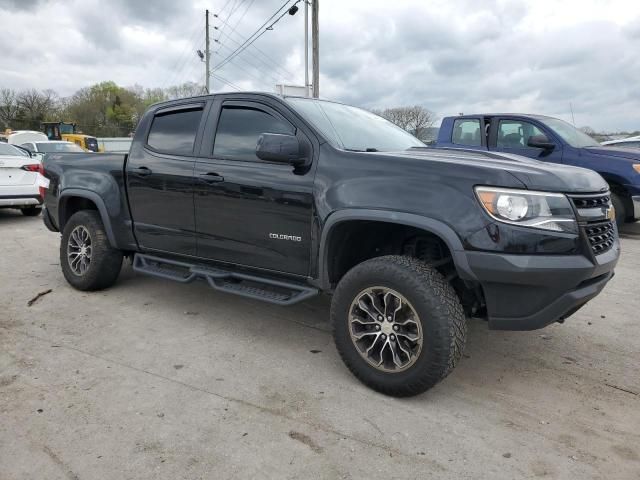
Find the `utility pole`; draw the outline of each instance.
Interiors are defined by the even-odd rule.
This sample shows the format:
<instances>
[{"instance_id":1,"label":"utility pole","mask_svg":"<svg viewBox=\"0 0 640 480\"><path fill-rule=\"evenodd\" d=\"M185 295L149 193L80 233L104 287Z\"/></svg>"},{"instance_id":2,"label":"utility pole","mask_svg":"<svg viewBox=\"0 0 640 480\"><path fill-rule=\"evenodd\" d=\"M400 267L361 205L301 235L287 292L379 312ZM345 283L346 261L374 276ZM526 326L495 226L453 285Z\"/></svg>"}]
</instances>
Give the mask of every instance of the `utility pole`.
<instances>
[{"instance_id":1,"label":"utility pole","mask_svg":"<svg viewBox=\"0 0 640 480\"><path fill-rule=\"evenodd\" d=\"M309 97L309 64L308 51L309 47L308 42L308 14L309 0L304 0L305 6L304 20L305 22L305 97Z\"/></svg>"},{"instance_id":2,"label":"utility pole","mask_svg":"<svg viewBox=\"0 0 640 480\"><path fill-rule=\"evenodd\" d=\"M205 15L205 33L206 37L205 46L205 85L207 93L210 93L210 51L209 28L209 11L207 8Z\"/></svg>"},{"instance_id":3,"label":"utility pole","mask_svg":"<svg viewBox=\"0 0 640 480\"><path fill-rule=\"evenodd\" d=\"M313 76L312 78L313 94L314 99L319 97L319 20L318 16L319 6L319 0L312 0L312 58Z\"/></svg>"}]
</instances>

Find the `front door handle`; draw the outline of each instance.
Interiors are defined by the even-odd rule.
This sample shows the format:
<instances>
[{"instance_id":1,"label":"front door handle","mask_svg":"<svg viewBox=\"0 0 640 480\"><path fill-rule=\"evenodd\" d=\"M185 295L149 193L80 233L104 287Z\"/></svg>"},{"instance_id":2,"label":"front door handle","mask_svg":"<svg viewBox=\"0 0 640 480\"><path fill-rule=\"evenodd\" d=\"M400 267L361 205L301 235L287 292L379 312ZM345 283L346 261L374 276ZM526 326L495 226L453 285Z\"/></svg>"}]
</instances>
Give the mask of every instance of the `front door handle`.
<instances>
[{"instance_id":1,"label":"front door handle","mask_svg":"<svg viewBox=\"0 0 640 480\"><path fill-rule=\"evenodd\" d=\"M131 169L130 172L139 176L148 176L152 174L152 170L147 167L143 166L140 167Z\"/></svg>"},{"instance_id":2,"label":"front door handle","mask_svg":"<svg viewBox=\"0 0 640 480\"><path fill-rule=\"evenodd\" d=\"M201 182L208 183L208 184L222 182L224 181L224 177L216 173L212 172L208 172L200 175L199 179Z\"/></svg>"}]
</instances>

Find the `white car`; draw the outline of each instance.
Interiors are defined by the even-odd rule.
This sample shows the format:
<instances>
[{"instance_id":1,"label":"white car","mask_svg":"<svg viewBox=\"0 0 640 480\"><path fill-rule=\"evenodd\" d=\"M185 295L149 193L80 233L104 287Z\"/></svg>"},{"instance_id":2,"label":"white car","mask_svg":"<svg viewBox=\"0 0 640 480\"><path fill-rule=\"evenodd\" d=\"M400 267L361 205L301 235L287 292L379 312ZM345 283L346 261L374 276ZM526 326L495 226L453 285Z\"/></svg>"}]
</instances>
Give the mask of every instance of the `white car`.
<instances>
[{"instance_id":1,"label":"white car","mask_svg":"<svg viewBox=\"0 0 640 480\"><path fill-rule=\"evenodd\" d=\"M35 141L23 143L19 146L28 150L33 153L43 154L48 153L64 153L75 152L86 153L83 149L74 143L66 141L46 140L42 141Z\"/></svg>"},{"instance_id":2,"label":"white car","mask_svg":"<svg viewBox=\"0 0 640 480\"><path fill-rule=\"evenodd\" d=\"M614 140L610 141L602 142L602 146L618 147L625 148L640 148L640 136L633 136L635 137L630 137L623 139Z\"/></svg>"},{"instance_id":3,"label":"white car","mask_svg":"<svg viewBox=\"0 0 640 480\"><path fill-rule=\"evenodd\" d=\"M41 160L32 156L26 151L6 143L0 143L0 208L11 208L20 209L25 216L35 216L41 213L45 189L48 185L48 181L43 175L43 170Z\"/></svg>"}]
</instances>

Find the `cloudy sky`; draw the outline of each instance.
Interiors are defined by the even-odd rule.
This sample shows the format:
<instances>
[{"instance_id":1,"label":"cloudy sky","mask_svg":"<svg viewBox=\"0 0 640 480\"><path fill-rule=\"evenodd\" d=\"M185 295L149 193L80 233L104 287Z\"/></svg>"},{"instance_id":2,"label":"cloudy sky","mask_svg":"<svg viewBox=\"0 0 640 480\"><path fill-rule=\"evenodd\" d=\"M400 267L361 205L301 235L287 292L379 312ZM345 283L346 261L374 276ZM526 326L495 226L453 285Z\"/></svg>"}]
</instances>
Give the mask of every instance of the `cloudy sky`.
<instances>
[{"instance_id":1,"label":"cloudy sky","mask_svg":"<svg viewBox=\"0 0 640 480\"><path fill-rule=\"evenodd\" d=\"M571 103L577 125L612 131L640 129L640 0L370 0L364 1L320 0L321 66L320 95L369 108L421 104L441 116L465 112L515 111L549 114L571 121ZM204 8L219 16L212 18L212 37L215 41L213 86L215 91L235 88L272 91L277 82L304 83L304 21L303 8L293 17L287 15L249 48L220 68L215 68L280 7L285 0L0 0L0 87L54 89L63 97L82 87L108 79L124 86L164 87L186 81L204 82L204 67L194 52L204 48Z\"/></svg>"}]
</instances>

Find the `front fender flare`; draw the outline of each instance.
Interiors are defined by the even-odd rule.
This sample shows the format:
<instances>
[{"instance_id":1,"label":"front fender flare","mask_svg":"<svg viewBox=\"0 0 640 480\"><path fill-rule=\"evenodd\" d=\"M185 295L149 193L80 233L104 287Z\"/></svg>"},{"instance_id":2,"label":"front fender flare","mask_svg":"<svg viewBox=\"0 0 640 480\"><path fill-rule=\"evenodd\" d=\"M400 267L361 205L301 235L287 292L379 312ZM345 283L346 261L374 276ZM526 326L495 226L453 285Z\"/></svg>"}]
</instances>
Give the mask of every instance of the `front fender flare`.
<instances>
[{"instance_id":1,"label":"front fender flare","mask_svg":"<svg viewBox=\"0 0 640 480\"><path fill-rule=\"evenodd\" d=\"M322 288L327 290L331 288L328 269L328 252L329 240L334 227L343 222L356 220L377 221L409 226L417 228L436 235L442 239L447 245L452 254L454 263L459 275L462 279L476 281L478 280L470 268L461 240L453 229L441 221L415 214L385 210L363 209L342 209L330 214L324 223L320 240L318 264L319 281Z\"/></svg>"}]
</instances>

